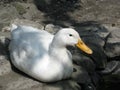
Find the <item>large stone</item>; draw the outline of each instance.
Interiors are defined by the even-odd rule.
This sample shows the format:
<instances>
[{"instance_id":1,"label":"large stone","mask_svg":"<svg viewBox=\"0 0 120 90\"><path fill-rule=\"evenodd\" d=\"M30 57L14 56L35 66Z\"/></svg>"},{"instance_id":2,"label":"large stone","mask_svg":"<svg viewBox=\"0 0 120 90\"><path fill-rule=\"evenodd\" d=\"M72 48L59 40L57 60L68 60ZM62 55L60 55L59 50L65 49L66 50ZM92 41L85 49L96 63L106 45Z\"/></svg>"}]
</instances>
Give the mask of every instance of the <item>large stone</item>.
<instances>
[{"instance_id":1,"label":"large stone","mask_svg":"<svg viewBox=\"0 0 120 90\"><path fill-rule=\"evenodd\" d=\"M72 80L66 80L64 81L65 80L57 82L56 83L48 84L45 85L42 90L81 90L81 86L79 84Z\"/></svg>"},{"instance_id":2,"label":"large stone","mask_svg":"<svg viewBox=\"0 0 120 90\"><path fill-rule=\"evenodd\" d=\"M105 51L107 55L107 56L111 58L112 57L120 56L120 28L117 29L113 30L112 30L107 39L105 47Z\"/></svg>"},{"instance_id":3,"label":"large stone","mask_svg":"<svg viewBox=\"0 0 120 90\"><path fill-rule=\"evenodd\" d=\"M40 21L39 22L43 20L45 18L43 16L44 14L40 12L34 4L35 3L20 3L20 4L24 9L22 10L26 11L26 12L22 14L22 17L25 19L36 21Z\"/></svg>"},{"instance_id":4,"label":"large stone","mask_svg":"<svg viewBox=\"0 0 120 90\"><path fill-rule=\"evenodd\" d=\"M22 26L26 25L24 26L29 26L40 29L41 30L45 29L44 28L44 26L36 22L30 21L32 20L22 19L15 19L10 23L13 24L11 23L18 25L24 25Z\"/></svg>"},{"instance_id":5,"label":"large stone","mask_svg":"<svg viewBox=\"0 0 120 90\"><path fill-rule=\"evenodd\" d=\"M111 74L117 77L119 82L120 82L120 62L118 60L117 64L118 63L116 70Z\"/></svg>"},{"instance_id":6,"label":"large stone","mask_svg":"<svg viewBox=\"0 0 120 90\"><path fill-rule=\"evenodd\" d=\"M4 75L9 73L11 70L11 66L8 60L7 60L5 56L1 55L0 56L0 77Z\"/></svg>"},{"instance_id":7,"label":"large stone","mask_svg":"<svg viewBox=\"0 0 120 90\"><path fill-rule=\"evenodd\" d=\"M113 61L108 62L105 69L101 71L101 74L106 75L110 75L116 72L117 72L117 69L119 71L118 67L120 63L117 61L113 60Z\"/></svg>"},{"instance_id":8,"label":"large stone","mask_svg":"<svg viewBox=\"0 0 120 90\"><path fill-rule=\"evenodd\" d=\"M20 16L21 15L22 15L27 12L26 9L23 5L24 5L24 3L16 2L12 3L12 4L16 9Z\"/></svg>"},{"instance_id":9,"label":"large stone","mask_svg":"<svg viewBox=\"0 0 120 90\"><path fill-rule=\"evenodd\" d=\"M59 31L62 27L55 25L51 24L47 24L45 27L45 30L51 33L52 34L54 34Z\"/></svg>"},{"instance_id":10,"label":"large stone","mask_svg":"<svg viewBox=\"0 0 120 90\"><path fill-rule=\"evenodd\" d=\"M19 72L19 74L15 73L12 71L7 74L0 77L1 82L0 80L1 90L16 90L17 89L18 90L31 88L33 86L40 85L40 83L36 81L33 80L21 75Z\"/></svg>"},{"instance_id":11,"label":"large stone","mask_svg":"<svg viewBox=\"0 0 120 90\"><path fill-rule=\"evenodd\" d=\"M107 43L105 49L107 56L111 58L114 57L120 56L120 42L116 43Z\"/></svg>"},{"instance_id":12,"label":"large stone","mask_svg":"<svg viewBox=\"0 0 120 90\"><path fill-rule=\"evenodd\" d=\"M91 80L89 74L88 76L88 72L84 69L84 67L76 65L74 65L74 67L75 71L73 72L72 77L76 82L83 84L87 83L91 83Z\"/></svg>"},{"instance_id":13,"label":"large stone","mask_svg":"<svg viewBox=\"0 0 120 90\"><path fill-rule=\"evenodd\" d=\"M0 6L0 30L5 26L7 26L12 22L10 21L16 18L20 17L20 16L15 7L11 5L5 5L7 6L1 5Z\"/></svg>"},{"instance_id":14,"label":"large stone","mask_svg":"<svg viewBox=\"0 0 120 90\"><path fill-rule=\"evenodd\" d=\"M106 74L104 75L103 76L104 81L109 83L113 82L111 83L119 83L120 81L120 62L118 61L111 61L111 62L107 64L110 64L106 66L108 67L103 71L103 74Z\"/></svg>"}]
</instances>

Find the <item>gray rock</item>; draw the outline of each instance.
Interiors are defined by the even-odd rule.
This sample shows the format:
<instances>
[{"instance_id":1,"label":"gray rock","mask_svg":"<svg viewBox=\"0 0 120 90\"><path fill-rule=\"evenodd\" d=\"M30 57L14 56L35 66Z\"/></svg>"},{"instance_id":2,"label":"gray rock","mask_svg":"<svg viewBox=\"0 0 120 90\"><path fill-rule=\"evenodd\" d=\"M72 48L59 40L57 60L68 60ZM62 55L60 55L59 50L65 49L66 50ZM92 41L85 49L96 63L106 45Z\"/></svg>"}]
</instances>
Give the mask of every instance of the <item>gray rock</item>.
<instances>
[{"instance_id":1,"label":"gray rock","mask_svg":"<svg viewBox=\"0 0 120 90\"><path fill-rule=\"evenodd\" d=\"M28 78L24 76L20 75L20 73L18 74L12 71L7 74L0 77L0 81L1 79L0 84L1 85L3 90L16 90L17 89L18 90L32 88L30 87L37 85L35 86L42 84L34 80Z\"/></svg>"},{"instance_id":2,"label":"gray rock","mask_svg":"<svg viewBox=\"0 0 120 90\"><path fill-rule=\"evenodd\" d=\"M8 47L10 40L4 36L1 35L0 38L0 55L7 55L8 53Z\"/></svg>"},{"instance_id":3,"label":"gray rock","mask_svg":"<svg viewBox=\"0 0 120 90\"><path fill-rule=\"evenodd\" d=\"M77 24L74 25L75 29L79 32L80 36L84 38L85 37L86 39L90 39L86 42L90 42L100 45L102 48L104 46L105 42L105 40L109 34L110 33L107 29L107 28L97 22L93 21L87 21L89 22L85 22Z\"/></svg>"},{"instance_id":4,"label":"gray rock","mask_svg":"<svg viewBox=\"0 0 120 90\"><path fill-rule=\"evenodd\" d=\"M7 60L5 56L1 55L0 56L0 77L4 75L9 73L11 70L11 66L8 60Z\"/></svg>"},{"instance_id":5,"label":"gray rock","mask_svg":"<svg viewBox=\"0 0 120 90\"><path fill-rule=\"evenodd\" d=\"M88 73L84 68L84 67L76 65L74 65L74 68L75 70L72 75L72 79L76 81L78 83L85 84L86 83L90 83L91 82L90 75L89 77Z\"/></svg>"},{"instance_id":6,"label":"gray rock","mask_svg":"<svg viewBox=\"0 0 120 90\"><path fill-rule=\"evenodd\" d=\"M120 56L120 28L112 31L111 32L107 39L105 47L105 51L108 57L113 57Z\"/></svg>"},{"instance_id":7,"label":"gray rock","mask_svg":"<svg viewBox=\"0 0 120 90\"><path fill-rule=\"evenodd\" d=\"M19 15L24 15L22 14L26 13L26 8L22 5L24 4L19 2L15 2L11 4L16 8L17 12L18 10Z\"/></svg>"},{"instance_id":8,"label":"gray rock","mask_svg":"<svg viewBox=\"0 0 120 90\"><path fill-rule=\"evenodd\" d=\"M45 27L45 30L53 34L54 34L59 31L62 27L55 25L51 24L47 24Z\"/></svg>"},{"instance_id":9,"label":"gray rock","mask_svg":"<svg viewBox=\"0 0 120 90\"><path fill-rule=\"evenodd\" d=\"M109 62L108 62L105 69L100 72L103 74L108 75L109 73L109 75L114 73L117 72L118 67L120 63L117 61L111 61Z\"/></svg>"},{"instance_id":10,"label":"gray rock","mask_svg":"<svg viewBox=\"0 0 120 90\"><path fill-rule=\"evenodd\" d=\"M11 66L8 60L9 56L8 58L8 47L9 41L3 36L1 36L0 39L0 76L7 74L11 71Z\"/></svg>"},{"instance_id":11,"label":"gray rock","mask_svg":"<svg viewBox=\"0 0 120 90\"><path fill-rule=\"evenodd\" d=\"M115 74L117 78L118 76L119 80L117 81L120 81L120 78L119 78L120 76L120 62L118 60L117 64L118 62L117 69L111 74L115 76Z\"/></svg>"},{"instance_id":12,"label":"gray rock","mask_svg":"<svg viewBox=\"0 0 120 90\"><path fill-rule=\"evenodd\" d=\"M113 30L112 30L110 35L109 35L107 39L107 43L115 43L120 42L120 28L117 29Z\"/></svg>"},{"instance_id":13,"label":"gray rock","mask_svg":"<svg viewBox=\"0 0 120 90\"><path fill-rule=\"evenodd\" d=\"M10 23L12 24L13 23L17 25L24 25L29 26L40 29L41 30L45 29L44 28L44 26L36 22L30 21L32 20L22 19L15 19Z\"/></svg>"},{"instance_id":14,"label":"gray rock","mask_svg":"<svg viewBox=\"0 0 120 90\"><path fill-rule=\"evenodd\" d=\"M7 6L1 5L0 6L1 10L0 8L0 31L4 26L8 26L10 24L11 20L15 19L16 18L20 17L20 16L15 7L11 5L5 5Z\"/></svg>"},{"instance_id":15,"label":"gray rock","mask_svg":"<svg viewBox=\"0 0 120 90\"><path fill-rule=\"evenodd\" d=\"M12 71L8 73L8 74L0 76L0 87L1 85L0 89L3 90L17 90L15 89L20 90L81 90L81 87L74 81L70 79L69 80L65 80L57 82L51 83L43 83L35 80L22 73L19 71L17 71L17 73Z\"/></svg>"},{"instance_id":16,"label":"gray rock","mask_svg":"<svg viewBox=\"0 0 120 90\"><path fill-rule=\"evenodd\" d=\"M120 56L120 43L107 43L105 47L105 51L107 56L111 58L113 57Z\"/></svg>"},{"instance_id":17,"label":"gray rock","mask_svg":"<svg viewBox=\"0 0 120 90\"><path fill-rule=\"evenodd\" d=\"M40 21L44 19L45 18L41 16L43 16L43 12L42 14L37 8L34 3L20 3L20 4L24 9L22 10L26 11L26 12L22 14L22 17L25 19L37 21Z\"/></svg>"},{"instance_id":18,"label":"gray rock","mask_svg":"<svg viewBox=\"0 0 120 90\"><path fill-rule=\"evenodd\" d=\"M1 32L8 32L12 29L8 26L6 26L2 28Z\"/></svg>"},{"instance_id":19,"label":"gray rock","mask_svg":"<svg viewBox=\"0 0 120 90\"><path fill-rule=\"evenodd\" d=\"M55 82L57 83L47 84L45 85L42 90L81 90L81 86L74 81L72 80L62 80L64 81Z\"/></svg>"},{"instance_id":20,"label":"gray rock","mask_svg":"<svg viewBox=\"0 0 120 90\"><path fill-rule=\"evenodd\" d=\"M116 60L111 60L113 61L110 61L107 65L106 69L102 71L104 75L105 73L106 75L107 76L108 76L110 81L112 82L116 82L114 81L119 82L120 82L120 62ZM106 79L108 79L107 77ZM119 59L120 61L120 58Z\"/></svg>"},{"instance_id":21,"label":"gray rock","mask_svg":"<svg viewBox=\"0 0 120 90\"><path fill-rule=\"evenodd\" d=\"M1 1L0 8L1 8L0 11L1 12L0 15L0 31L3 27L8 26L9 26L12 20L17 19L15 18L21 19L25 18L23 19L33 20L37 22L39 21L40 22L44 19L43 15L44 14L40 12L35 5L32 0L25 1L25 0L24 1L22 0L16 1L18 0L12 1L8 0L7 2L7 0L4 2L5 1ZM9 3L10 1L10 5Z\"/></svg>"},{"instance_id":22,"label":"gray rock","mask_svg":"<svg viewBox=\"0 0 120 90\"><path fill-rule=\"evenodd\" d=\"M93 61L92 62L92 58L91 60L90 58L85 56L85 55L78 53L77 54L75 50L74 52L72 52L73 57L73 61L75 65L78 65L82 67L89 73L93 73L94 72L96 67Z\"/></svg>"}]
</instances>

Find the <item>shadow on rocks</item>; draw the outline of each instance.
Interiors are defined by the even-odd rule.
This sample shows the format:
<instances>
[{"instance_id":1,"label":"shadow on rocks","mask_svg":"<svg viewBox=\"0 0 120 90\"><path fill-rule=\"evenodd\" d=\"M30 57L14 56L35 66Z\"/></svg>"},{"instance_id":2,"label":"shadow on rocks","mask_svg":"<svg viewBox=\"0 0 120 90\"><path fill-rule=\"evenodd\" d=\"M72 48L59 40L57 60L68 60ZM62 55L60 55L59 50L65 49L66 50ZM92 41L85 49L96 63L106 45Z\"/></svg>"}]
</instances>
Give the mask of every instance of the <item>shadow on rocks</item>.
<instances>
[{"instance_id":1,"label":"shadow on rocks","mask_svg":"<svg viewBox=\"0 0 120 90\"><path fill-rule=\"evenodd\" d=\"M10 39L9 38L1 37L0 38L0 55L4 56L8 55L6 56L9 56L9 52L8 47L9 47Z\"/></svg>"},{"instance_id":2,"label":"shadow on rocks","mask_svg":"<svg viewBox=\"0 0 120 90\"><path fill-rule=\"evenodd\" d=\"M39 10L43 12L44 13L47 20L42 22L47 23L49 21L56 24L57 22L58 24L58 20L60 22L64 21L65 22L75 22L74 19L71 18L69 14L69 12L73 12L77 9L80 9L81 5L81 0L34 0L34 2Z\"/></svg>"}]
</instances>

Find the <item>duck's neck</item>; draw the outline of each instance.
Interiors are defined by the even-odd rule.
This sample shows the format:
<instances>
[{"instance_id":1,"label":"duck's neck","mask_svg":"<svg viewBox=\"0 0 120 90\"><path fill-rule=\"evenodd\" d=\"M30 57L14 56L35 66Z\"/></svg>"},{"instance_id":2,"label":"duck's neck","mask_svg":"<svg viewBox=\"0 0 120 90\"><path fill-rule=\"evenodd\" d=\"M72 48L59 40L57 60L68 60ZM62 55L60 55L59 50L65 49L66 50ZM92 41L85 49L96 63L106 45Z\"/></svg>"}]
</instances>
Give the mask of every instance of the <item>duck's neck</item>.
<instances>
[{"instance_id":1,"label":"duck's neck","mask_svg":"<svg viewBox=\"0 0 120 90\"><path fill-rule=\"evenodd\" d=\"M71 56L70 52L66 49L66 46L62 45L59 41L55 41L55 39L50 45L49 50L49 54L51 58L52 56L53 60L55 59L59 61L66 62L72 62L71 59L72 59Z\"/></svg>"},{"instance_id":2,"label":"duck's neck","mask_svg":"<svg viewBox=\"0 0 120 90\"><path fill-rule=\"evenodd\" d=\"M62 43L56 40L52 40L54 41L50 44L49 50L49 54L51 62L56 63L55 65L61 66L61 68L60 68L59 67L58 72L59 70L60 69L60 73L59 75L62 74L63 78L66 78L70 76L73 71L72 59L72 55L71 54L66 48L66 46L62 45ZM61 71L62 69L62 73Z\"/></svg>"}]
</instances>

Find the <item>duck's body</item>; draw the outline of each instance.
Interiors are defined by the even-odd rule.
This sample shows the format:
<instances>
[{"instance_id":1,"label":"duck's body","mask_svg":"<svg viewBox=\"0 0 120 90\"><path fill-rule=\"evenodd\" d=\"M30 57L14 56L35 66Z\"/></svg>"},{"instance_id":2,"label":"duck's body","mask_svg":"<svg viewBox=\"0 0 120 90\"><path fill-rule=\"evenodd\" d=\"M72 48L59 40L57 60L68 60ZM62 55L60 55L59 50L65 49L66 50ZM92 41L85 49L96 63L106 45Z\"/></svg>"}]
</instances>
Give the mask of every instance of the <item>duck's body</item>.
<instances>
[{"instance_id":1,"label":"duck's body","mask_svg":"<svg viewBox=\"0 0 120 90\"><path fill-rule=\"evenodd\" d=\"M60 36L61 31L58 32L55 36L43 30L39 30L35 28L28 26L18 26L16 29L12 30L12 35L11 33L12 39L10 45L10 52L11 60L15 67L29 75L32 76L32 77L44 82L51 82L56 81L70 77L73 71L72 62L72 57L70 53L66 48L66 42L62 41L61 41L64 37L63 35L61 40ZM71 29L68 31L73 32L75 32ZM76 37L79 38L79 35ZM74 42L77 43L77 41ZM62 44L63 43L65 44Z\"/></svg>"}]
</instances>

